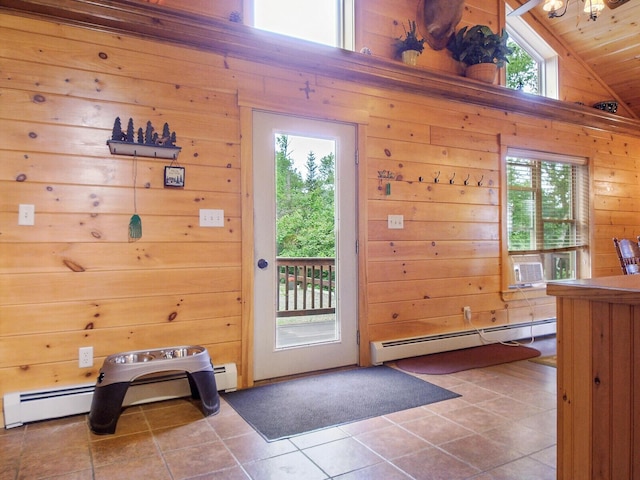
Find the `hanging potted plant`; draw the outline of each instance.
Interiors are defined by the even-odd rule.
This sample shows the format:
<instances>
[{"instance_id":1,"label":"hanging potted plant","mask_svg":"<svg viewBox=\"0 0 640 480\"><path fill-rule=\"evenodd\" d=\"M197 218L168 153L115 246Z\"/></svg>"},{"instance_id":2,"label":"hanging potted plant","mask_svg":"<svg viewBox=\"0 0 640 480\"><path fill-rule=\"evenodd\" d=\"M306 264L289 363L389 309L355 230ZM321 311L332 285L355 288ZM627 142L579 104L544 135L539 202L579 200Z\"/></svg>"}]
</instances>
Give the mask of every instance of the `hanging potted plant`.
<instances>
[{"instance_id":1,"label":"hanging potted plant","mask_svg":"<svg viewBox=\"0 0 640 480\"><path fill-rule=\"evenodd\" d=\"M469 27L464 27L450 37L447 47L454 59L466 64L465 76L489 83L494 83L497 69L503 67L508 61L508 55L512 54L512 49L507 46L508 34L504 29L499 35L495 33L487 26L481 25Z\"/></svg>"},{"instance_id":2,"label":"hanging potted plant","mask_svg":"<svg viewBox=\"0 0 640 480\"><path fill-rule=\"evenodd\" d=\"M421 54L424 49L425 38L418 38L417 33L416 22L409 20L409 29L407 30L403 23L404 35L396 39L396 53L398 57L402 58L403 62L410 65L416 65L417 57Z\"/></svg>"}]
</instances>

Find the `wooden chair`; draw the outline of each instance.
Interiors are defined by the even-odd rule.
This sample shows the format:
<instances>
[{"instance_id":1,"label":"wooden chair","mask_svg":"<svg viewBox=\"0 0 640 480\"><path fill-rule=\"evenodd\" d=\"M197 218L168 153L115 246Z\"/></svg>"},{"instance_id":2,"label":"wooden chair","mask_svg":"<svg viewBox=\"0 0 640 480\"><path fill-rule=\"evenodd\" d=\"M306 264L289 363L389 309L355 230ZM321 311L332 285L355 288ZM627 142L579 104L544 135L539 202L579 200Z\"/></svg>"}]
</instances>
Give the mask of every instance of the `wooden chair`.
<instances>
[{"instance_id":1,"label":"wooden chair","mask_svg":"<svg viewBox=\"0 0 640 480\"><path fill-rule=\"evenodd\" d=\"M635 274L640 274L640 236L636 241L634 241L627 239L621 239L613 238L613 242L616 250L622 271L624 275Z\"/></svg>"}]
</instances>

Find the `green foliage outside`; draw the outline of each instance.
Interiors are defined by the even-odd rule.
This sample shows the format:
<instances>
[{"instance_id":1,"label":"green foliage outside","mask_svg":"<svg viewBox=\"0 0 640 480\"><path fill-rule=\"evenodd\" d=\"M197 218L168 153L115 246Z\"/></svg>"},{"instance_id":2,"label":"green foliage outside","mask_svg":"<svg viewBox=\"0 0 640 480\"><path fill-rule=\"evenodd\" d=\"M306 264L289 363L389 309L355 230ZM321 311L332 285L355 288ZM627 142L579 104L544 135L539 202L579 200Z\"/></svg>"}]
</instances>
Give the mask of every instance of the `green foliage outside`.
<instances>
[{"instance_id":1,"label":"green foliage outside","mask_svg":"<svg viewBox=\"0 0 640 480\"><path fill-rule=\"evenodd\" d=\"M508 193L509 225L509 251L557 249L575 245L575 224L573 216L573 170L571 165L552 162L541 162L523 159L510 159L507 166L507 172L509 188ZM542 235L537 235L538 230Z\"/></svg>"},{"instance_id":2,"label":"green foliage outside","mask_svg":"<svg viewBox=\"0 0 640 480\"><path fill-rule=\"evenodd\" d=\"M575 263L575 253L567 250L577 246L575 209L576 195L574 186L575 166L567 164L509 157L507 163L508 191L507 195L508 221L508 248L511 253L524 252L524 253L539 252L543 255L550 255L552 259L552 271L546 273L549 279L570 278L574 275L570 264ZM567 255L574 259L572 262Z\"/></svg>"},{"instance_id":3,"label":"green foliage outside","mask_svg":"<svg viewBox=\"0 0 640 480\"><path fill-rule=\"evenodd\" d=\"M512 89L521 90L528 93L539 94L539 67L537 62L521 47L511 39L509 39L507 45L512 49L512 53L508 57L509 62L506 67L507 79L507 87Z\"/></svg>"},{"instance_id":4,"label":"green foliage outside","mask_svg":"<svg viewBox=\"0 0 640 480\"><path fill-rule=\"evenodd\" d=\"M335 224L334 217L335 195L335 155L332 153L318 160L313 152L309 152L306 163L307 174L305 179L296 169L291 158L289 140L286 135L278 135L276 139L276 152L277 240L277 257L312 257L335 258Z\"/></svg>"}]
</instances>

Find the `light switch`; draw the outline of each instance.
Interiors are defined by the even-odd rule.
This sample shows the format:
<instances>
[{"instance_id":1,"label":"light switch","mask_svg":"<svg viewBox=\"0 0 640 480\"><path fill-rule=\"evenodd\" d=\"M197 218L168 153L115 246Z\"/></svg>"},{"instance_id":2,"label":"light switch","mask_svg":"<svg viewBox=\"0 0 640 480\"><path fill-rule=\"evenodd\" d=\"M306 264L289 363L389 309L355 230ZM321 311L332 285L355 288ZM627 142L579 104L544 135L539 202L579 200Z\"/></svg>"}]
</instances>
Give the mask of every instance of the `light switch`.
<instances>
[{"instance_id":1,"label":"light switch","mask_svg":"<svg viewBox=\"0 0 640 480\"><path fill-rule=\"evenodd\" d=\"M200 209L200 227L224 227L224 210L212 209Z\"/></svg>"},{"instance_id":2,"label":"light switch","mask_svg":"<svg viewBox=\"0 0 640 480\"><path fill-rule=\"evenodd\" d=\"M19 207L18 221L18 225L31 226L35 225L35 205L31 204L20 204Z\"/></svg>"},{"instance_id":3,"label":"light switch","mask_svg":"<svg viewBox=\"0 0 640 480\"><path fill-rule=\"evenodd\" d=\"M388 229L403 229L403 215L388 215Z\"/></svg>"}]
</instances>

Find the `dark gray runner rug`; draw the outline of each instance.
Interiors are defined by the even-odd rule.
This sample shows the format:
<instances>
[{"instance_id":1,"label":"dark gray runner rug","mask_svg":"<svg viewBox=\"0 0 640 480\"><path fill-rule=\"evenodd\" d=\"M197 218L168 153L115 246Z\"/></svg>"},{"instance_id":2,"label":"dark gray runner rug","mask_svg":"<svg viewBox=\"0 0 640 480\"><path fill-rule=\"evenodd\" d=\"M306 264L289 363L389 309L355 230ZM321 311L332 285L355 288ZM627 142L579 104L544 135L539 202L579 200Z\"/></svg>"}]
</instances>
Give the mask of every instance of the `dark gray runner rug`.
<instances>
[{"instance_id":1,"label":"dark gray runner rug","mask_svg":"<svg viewBox=\"0 0 640 480\"><path fill-rule=\"evenodd\" d=\"M376 366L316 375L223 394L223 398L259 433L268 441L272 441L335 426L458 397L457 394L387 366Z\"/></svg>"}]
</instances>

